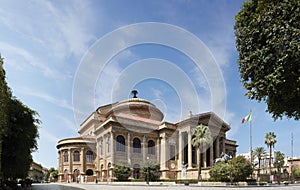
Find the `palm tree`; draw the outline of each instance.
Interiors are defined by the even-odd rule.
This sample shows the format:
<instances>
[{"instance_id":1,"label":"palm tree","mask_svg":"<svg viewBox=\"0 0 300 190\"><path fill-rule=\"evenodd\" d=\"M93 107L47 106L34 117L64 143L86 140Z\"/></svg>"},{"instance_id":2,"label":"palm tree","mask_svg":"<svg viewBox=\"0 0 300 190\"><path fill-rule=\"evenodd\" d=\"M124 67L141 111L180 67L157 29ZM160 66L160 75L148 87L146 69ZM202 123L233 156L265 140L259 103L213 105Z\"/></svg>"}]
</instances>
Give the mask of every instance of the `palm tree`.
<instances>
[{"instance_id":1,"label":"palm tree","mask_svg":"<svg viewBox=\"0 0 300 190\"><path fill-rule=\"evenodd\" d=\"M258 172L258 176L260 176L261 161L262 160L260 159L266 155L266 151L264 147L256 147L254 151L254 156L258 158L258 166L259 164Z\"/></svg>"},{"instance_id":2,"label":"palm tree","mask_svg":"<svg viewBox=\"0 0 300 190\"><path fill-rule=\"evenodd\" d=\"M195 130L193 132L193 136L191 140L192 145L198 148L199 154L198 173L198 181L202 179L201 174L201 152L203 151L204 147L211 143L211 134L209 129L208 126L205 126L201 124L202 125L197 126Z\"/></svg>"},{"instance_id":3,"label":"palm tree","mask_svg":"<svg viewBox=\"0 0 300 190\"><path fill-rule=\"evenodd\" d=\"M269 163L269 171L271 175L271 167L272 151L272 146L273 148L276 142L277 142L276 138L276 134L273 132L268 132L267 134L266 132L265 139L265 143L269 148L270 152Z\"/></svg>"}]
</instances>

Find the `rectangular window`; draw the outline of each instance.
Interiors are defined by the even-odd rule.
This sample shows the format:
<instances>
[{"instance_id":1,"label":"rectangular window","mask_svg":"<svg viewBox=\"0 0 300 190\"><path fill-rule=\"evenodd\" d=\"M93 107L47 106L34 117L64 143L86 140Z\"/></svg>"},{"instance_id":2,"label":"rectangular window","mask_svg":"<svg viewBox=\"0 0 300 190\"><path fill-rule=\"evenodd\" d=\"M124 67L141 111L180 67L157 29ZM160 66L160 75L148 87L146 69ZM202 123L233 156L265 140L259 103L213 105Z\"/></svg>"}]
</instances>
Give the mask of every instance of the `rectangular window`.
<instances>
[{"instance_id":1,"label":"rectangular window","mask_svg":"<svg viewBox=\"0 0 300 190\"><path fill-rule=\"evenodd\" d=\"M175 160L175 145L170 145L169 150L170 148L170 160Z\"/></svg>"}]
</instances>

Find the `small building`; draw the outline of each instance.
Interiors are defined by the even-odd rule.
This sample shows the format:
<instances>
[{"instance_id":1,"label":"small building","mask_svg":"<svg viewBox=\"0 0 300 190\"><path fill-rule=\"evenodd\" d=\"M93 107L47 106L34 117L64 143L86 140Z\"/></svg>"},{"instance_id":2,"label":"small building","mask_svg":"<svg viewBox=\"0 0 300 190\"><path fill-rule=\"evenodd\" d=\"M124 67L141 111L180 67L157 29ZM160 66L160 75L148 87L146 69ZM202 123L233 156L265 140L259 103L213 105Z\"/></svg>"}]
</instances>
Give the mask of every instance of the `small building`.
<instances>
[{"instance_id":1,"label":"small building","mask_svg":"<svg viewBox=\"0 0 300 190\"><path fill-rule=\"evenodd\" d=\"M74 182L97 181L109 181L115 179L113 171L115 166L121 161L127 161L130 165L133 172L131 178L140 178L140 172L141 166L147 159L159 163L161 179L166 179L197 178L197 165L202 164L202 178L209 178L209 170L214 164L214 160L224 153L235 155L237 146L236 141L227 139L226 134L230 129L230 126L214 113L210 112L193 115L191 114L186 118L175 123L163 121L164 115L155 105L146 100L135 97L122 101L102 106L97 109L80 125L79 131L80 137L67 138L60 140L57 145L58 153L58 163L59 181ZM198 152L196 148L191 144L192 134L193 130L201 124L209 127L213 140L209 146L201 153L201 163L199 163ZM185 172L183 176L183 169Z\"/></svg>"},{"instance_id":2,"label":"small building","mask_svg":"<svg viewBox=\"0 0 300 190\"><path fill-rule=\"evenodd\" d=\"M32 162L31 166L28 172L28 178L35 182L41 182L43 179L43 170L44 170L41 164L35 163L37 162Z\"/></svg>"}]
</instances>

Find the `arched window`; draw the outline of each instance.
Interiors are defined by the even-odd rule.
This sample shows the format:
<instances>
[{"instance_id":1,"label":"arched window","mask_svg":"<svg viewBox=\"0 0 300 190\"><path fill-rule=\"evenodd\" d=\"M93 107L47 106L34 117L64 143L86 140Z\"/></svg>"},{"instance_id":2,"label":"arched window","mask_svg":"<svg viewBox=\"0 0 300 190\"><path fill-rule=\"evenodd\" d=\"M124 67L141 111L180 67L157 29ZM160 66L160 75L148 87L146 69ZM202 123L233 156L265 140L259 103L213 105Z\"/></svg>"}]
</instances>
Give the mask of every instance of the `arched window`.
<instances>
[{"instance_id":1,"label":"arched window","mask_svg":"<svg viewBox=\"0 0 300 190\"><path fill-rule=\"evenodd\" d=\"M139 138L134 138L133 141L133 153L141 153L141 142Z\"/></svg>"},{"instance_id":2,"label":"arched window","mask_svg":"<svg viewBox=\"0 0 300 190\"><path fill-rule=\"evenodd\" d=\"M155 155L155 142L153 140L149 140L148 143L148 154Z\"/></svg>"},{"instance_id":3,"label":"arched window","mask_svg":"<svg viewBox=\"0 0 300 190\"><path fill-rule=\"evenodd\" d=\"M86 154L86 162L93 162L94 158L93 152L91 151L87 151Z\"/></svg>"},{"instance_id":4,"label":"arched window","mask_svg":"<svg viewBox=\"0 0 300 190\"><path fill-rule=\"evenodd\" d=\"M93 170L89 169L87 170L86 171L86 175L89 176L93 175Z\"/></svg>"},{"instance_id":5,"label":"arched window","mask_svg":"<svg viewBox=\"0 0 300 190\"><path fill-rule=\"evenodd\" d=\"M122 135L118 135L116 139L117 143L116 141L116 151L126 152L125 151L125 139Z\"/></svg>"},{"instance_id":6,"label":"arched window","mask_svg":"<svg viewBox=\"0 0 300 190\"><path fill-rule=\"evenodd\" d=\"M79 162L80 160L80 155L79 150L78 152L77 150L73 152L73 161L75 162Z\"/></svg>"},{"instance_id":7,"label":"arched window","mask_svg":"<svg viewBox=\"0 0 300 190\"><path fill-rule=\"evenodd\" d=\"M68 151L65 151L63 155L64 160L63 158L64 162L68 162L68 156L69 158Z\"/></svg>"}]
</instances>

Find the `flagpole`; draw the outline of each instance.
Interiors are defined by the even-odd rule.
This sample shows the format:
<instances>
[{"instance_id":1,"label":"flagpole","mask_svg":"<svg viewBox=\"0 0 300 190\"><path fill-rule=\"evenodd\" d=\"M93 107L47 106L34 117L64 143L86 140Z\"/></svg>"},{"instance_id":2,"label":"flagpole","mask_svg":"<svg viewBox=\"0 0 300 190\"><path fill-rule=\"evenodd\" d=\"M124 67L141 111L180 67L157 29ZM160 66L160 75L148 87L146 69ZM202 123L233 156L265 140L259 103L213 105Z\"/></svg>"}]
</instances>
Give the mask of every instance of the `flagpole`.
<instances>
[{"instance_id":1,"label":"flagpole","mask_svg":"<svg viewBox=\"0 0 300 190\"><path fill-rule=\"evenodd\" d=\"M250 137L250 162L252 167L252 110L250 110L251 117L250 115L251 118L249 123Z\"/></svg>"}]
</instances>

